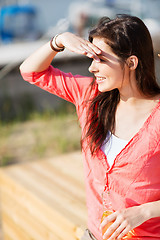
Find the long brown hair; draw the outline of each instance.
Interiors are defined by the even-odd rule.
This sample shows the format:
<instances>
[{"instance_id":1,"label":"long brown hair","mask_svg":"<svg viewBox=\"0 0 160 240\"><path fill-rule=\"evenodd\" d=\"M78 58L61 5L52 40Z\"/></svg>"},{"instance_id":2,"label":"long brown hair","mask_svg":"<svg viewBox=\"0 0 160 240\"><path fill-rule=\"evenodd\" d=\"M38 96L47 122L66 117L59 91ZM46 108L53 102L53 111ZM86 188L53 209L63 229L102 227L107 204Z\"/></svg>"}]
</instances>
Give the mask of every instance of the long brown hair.
<instances>
[{"instance_id":1,"label":"long brown hair","mask_svg":"<svg viewBox=\"0 0 160 240\"><path fill-rule=\"evenodd\" d=\"M160 93L160 88L156 82L154 57L152 40L149 32L142 20L137 17L128 15L119 15L114 19L110 19L106 17L101 18L96 26L90 31L89 36L89 41L92 42L94 37L100 37L104 39L106 43L110 46L113 52L118 56L123 67L126 61L129 56L133 55L137 56L138 60L138 65L136 69L136 83L138 88L140 92L147 96L155 96ZM114 133L115 125L115 114L120 98L119 89L113 89L115 90L104 92L99 92L96 97L90 100L87 117L86 126L85 126L87 130L85 135L81 142L83 146L84 139L89 138L89 146L92 154L101 147L109 131ZM91 85L94 86L94 80Z\"/></svg>"}]
</instances>

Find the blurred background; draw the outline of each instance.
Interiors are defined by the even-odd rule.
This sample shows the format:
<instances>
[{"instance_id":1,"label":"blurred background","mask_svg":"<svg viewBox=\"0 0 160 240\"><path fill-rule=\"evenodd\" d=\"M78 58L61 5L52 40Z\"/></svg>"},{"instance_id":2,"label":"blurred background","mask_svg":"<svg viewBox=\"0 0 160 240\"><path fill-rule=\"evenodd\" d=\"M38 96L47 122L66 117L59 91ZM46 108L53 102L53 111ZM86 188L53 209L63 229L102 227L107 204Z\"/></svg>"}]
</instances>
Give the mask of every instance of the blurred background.
<instances>
[{"instance_id":1,"label":"blurred background","mask_svg":"<svg viewBox=\"0 0 160 240\"><path fill-rule=\"evenodd\" d=\"M157 56L160 51L160 0L62 0L49 0L45 1L41 0L16 0L0 0L0 130L1 134L0 141L0 166L4 166L9 164L28 161L45 158L69 151L80 150L80 129L78 124L74 106L42 90L23 81L19 71L19 66L26 57L45 42L51 39L55 34L65 31L71 31L85 38L88 38L88 31L97 21L100 17L105 16L113 17L117 14L122 13L126 13L138 16L144 21L150 30L154 45L157 79L160 79L160 61ZM90 64L90 60L86 57L70 53L66 51L57 55L54 61L54 66L59 68L63 71L75 74L89 75L88 68Z\"/></svg>"}]
</instances>

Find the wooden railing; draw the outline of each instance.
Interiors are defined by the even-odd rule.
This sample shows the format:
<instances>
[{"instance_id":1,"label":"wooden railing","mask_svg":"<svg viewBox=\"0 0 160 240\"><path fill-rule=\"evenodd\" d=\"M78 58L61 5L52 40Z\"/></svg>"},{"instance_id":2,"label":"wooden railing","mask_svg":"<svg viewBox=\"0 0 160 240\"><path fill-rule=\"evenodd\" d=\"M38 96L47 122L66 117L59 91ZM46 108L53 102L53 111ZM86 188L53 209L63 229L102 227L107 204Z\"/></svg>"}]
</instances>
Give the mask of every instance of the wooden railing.
<instances>
[{"instance_id":1,"label":"wooden railing","mask_svg":"<svg viewBox=\"0 0 160 240\"><path fill-rule=\"evenodd\" d=\"M29 163L10 166L11 167L1 168L0 173L1 207L2 205L2 221L4 236L4 240L75 240L80 238L86 226L86 212L85 199L84 180L81 154L78 152L61 156L60 156L47 160L42 160Z\"/></svg>"}]
</instances>

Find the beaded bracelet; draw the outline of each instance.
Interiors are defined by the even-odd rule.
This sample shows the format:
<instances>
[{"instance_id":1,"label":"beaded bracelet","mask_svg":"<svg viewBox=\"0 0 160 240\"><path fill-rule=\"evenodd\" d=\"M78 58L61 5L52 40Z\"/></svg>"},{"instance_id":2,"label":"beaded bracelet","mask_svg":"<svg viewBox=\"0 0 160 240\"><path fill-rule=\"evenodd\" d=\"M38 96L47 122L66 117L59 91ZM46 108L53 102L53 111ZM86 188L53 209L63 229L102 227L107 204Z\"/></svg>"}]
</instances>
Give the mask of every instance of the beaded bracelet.
<instances>
[{"instance_id":1,"label":"beaded bracelet","mask_svg":"<svg viewBox=\"0 0 160 240\"><path fill-rule=\"evenodd\" d=\"M59 47L56 42L56 38L57 38L59 34L55 35L57 36L52 37L52 39L50 41L50 46L53 51L60 52L64 50L66 48L64 47Z\"/></svg>"}]
</instances>

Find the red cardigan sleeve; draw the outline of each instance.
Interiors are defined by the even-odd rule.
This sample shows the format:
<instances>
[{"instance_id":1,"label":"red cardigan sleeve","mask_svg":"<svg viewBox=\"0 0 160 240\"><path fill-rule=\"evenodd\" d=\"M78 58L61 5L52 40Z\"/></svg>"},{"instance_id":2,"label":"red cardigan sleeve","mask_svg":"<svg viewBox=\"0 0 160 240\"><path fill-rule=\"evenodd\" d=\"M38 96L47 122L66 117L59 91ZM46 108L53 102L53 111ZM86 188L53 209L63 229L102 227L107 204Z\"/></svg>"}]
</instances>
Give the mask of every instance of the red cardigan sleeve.
<instances>
[{"instance_id":1,"label":"red cardigan sleeve","mask_svg":"<svg viewBox=\"0 0 160 240\"><path fill-rule=\"evenodd\" d=\"M65 73L51 66L49 66L49 68L44 71L40 72L35 72L25 73L21 71L21 74L24 80L41 88L66 100L71 102L76 105L78 104L85 98L86 92L89 87L89 86L93 79L92 77L86 77L79 75L73 75L70 73Z\"/></svg>"}]
</instances>

